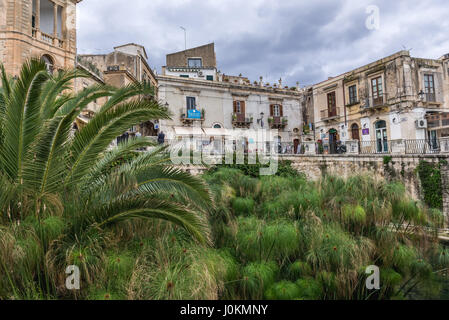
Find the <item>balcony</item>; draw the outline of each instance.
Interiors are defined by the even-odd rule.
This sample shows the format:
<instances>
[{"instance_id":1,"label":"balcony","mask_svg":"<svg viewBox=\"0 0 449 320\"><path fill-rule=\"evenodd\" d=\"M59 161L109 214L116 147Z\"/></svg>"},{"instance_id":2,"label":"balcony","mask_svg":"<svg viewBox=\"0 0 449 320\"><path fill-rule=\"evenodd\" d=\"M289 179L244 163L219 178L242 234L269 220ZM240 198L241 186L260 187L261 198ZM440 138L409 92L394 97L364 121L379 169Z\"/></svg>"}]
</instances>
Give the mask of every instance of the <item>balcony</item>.
<instances>
[{"instance_id":1,"label":"balcony","mask_svg":"<svg viewBox=\"0 0 449 320\"><path fill-rule=\"evenodd\" d=\"M253 122L253 115L248 113L232 113L232 123L234 127L242 128L246 127L248 129Z\"/></svg>"},{"instance_id":2,"label":"balcony","mask_svg":"<svg viewBox=\"0 0 449 320\"><path fill-rule=\"evenodd\" d=\"M205 111L203 108L200 112L200 110L193 110L181 109L180 112L180 120L184 126L192 125L195 122L199 121L203 122L205 119Z\"/></svg>"},{"instance_id":3,"label":"balcony","mask_svg":"<svg viewBox=\"0 0 449 320\"><path fill-rule=\"evenodd\" d=\"M384 93L383 95L376 97L371 96L365 100L365 104L361 106L362 109L367 110L372 110L381 109L388 106L387 99L388 101L388 95Z\"/></svg>"},{"instance_id":4,"label":"balcony","mask_svg":"<svg viewBox=\"0 0 449 320\"><path fill-rule=\"evenodd\" d=\"M424 104L438 107L442 105L442 101L437 101L439 100L437 97L436 93L423 93L422 90L419 94L421 100Z\"/></svg>"},{"instance_id":5,"label":"balcony","mask_svg":"<svg viewBox=\"0 0 449 320\"><path fill-rule=\"evenodd\" d=\"M44 42L52 46L54 46L60 48L64 48L64 45L65 41L53 35L48 34L41 31L39 29L33 28L32 31L32 37L39 40Z\"/></svg>"},{"instance_id":6,"label":"balcony","mask_svg":"<svg viewBox=\"0 0 449 320\"><path fill-rule=\"evenodd\" d=\"M339 109L337 108L329 110L329 109L322 110L320 111L321 115L321 120L324 121L330 121L335 120L339 118Z\"/></svg>"},{"instance_id":7,"label":"balcony","mask_svg":"<svg viewBox=\"0 0 449 320\"><path fill-rule=\"evenodd\" d=\"M288 118L286 117L271 117L269 118L268 119L269 124L271 128L272 129L284 129L288 124Z\"/></svg>"}]
</instances>

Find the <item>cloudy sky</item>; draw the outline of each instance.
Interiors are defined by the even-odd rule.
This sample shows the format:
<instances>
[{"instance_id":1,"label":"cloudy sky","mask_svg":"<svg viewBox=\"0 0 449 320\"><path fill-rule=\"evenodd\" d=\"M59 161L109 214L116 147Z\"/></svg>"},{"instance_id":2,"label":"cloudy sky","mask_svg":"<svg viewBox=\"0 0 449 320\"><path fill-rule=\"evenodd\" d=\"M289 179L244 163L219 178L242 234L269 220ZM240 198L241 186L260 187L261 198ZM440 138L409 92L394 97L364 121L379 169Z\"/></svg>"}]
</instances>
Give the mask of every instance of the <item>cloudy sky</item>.
<instances>
[{"instance_id":1,"label":"cloudy sky","mask_svg":"<svg viewBox=\"0 0 449 320\"><path fill-rule=\"evenodd\" d=\"M78 6L78 52L96 54L110 52L114 46L131 42L145 45L149 58L149 64L159 72L165 63L165 54L184 50L184 34L180 26L187 28L187 47L194 47L215 41L218 67L224 74L237 75L241 73L254 81L263 76L266 81L274 82L282 77L283 82L293 86L298 80L301 85L313 84L404 49L411 50L412 56L438 58L449 51L449 7L446 0L301 0L84 0ZM379 8L379 23L376 29L375 11L366 10L373 5Z\"/></svg>"}]
</instances>

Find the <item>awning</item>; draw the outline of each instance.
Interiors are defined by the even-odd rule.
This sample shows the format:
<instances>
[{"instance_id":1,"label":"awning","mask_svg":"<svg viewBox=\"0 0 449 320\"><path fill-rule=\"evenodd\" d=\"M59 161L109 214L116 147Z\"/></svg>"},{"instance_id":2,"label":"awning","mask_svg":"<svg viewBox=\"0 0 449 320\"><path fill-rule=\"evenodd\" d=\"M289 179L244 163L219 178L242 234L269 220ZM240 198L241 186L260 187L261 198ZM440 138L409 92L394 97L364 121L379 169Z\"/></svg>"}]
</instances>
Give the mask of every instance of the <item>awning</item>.
<instances>
[{"instance_id":1,"label":"awning","mask_svg":"<svg viewBox=\"0 0 449 320\"><path fill-rule=\"evenodd\" d=\"M206 136L226 136L231 134L226 129L222 128L203 128L203 130Z\"/></svg>"},{"instance_id":2,"label":"awning","mask_svg":"<svg viewBox=\"0 0 449 320\"><path fill-rule=\"evenodd\" d=\"M182 136L199 136L204 134L203 130L201 128L195 127L174 127L175 135Z\"/></svg>"}]
</instances>

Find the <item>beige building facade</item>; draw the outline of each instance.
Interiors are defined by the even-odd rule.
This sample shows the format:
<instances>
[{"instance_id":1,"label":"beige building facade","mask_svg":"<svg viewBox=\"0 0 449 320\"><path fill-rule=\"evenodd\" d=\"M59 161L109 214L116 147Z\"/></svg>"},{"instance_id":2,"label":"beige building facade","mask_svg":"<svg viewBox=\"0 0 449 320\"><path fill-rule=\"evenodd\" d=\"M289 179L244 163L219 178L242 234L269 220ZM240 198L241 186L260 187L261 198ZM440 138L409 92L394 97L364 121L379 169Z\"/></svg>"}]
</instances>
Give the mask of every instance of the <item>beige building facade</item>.
<instances>
[{"instance_id":1,"label":"beige building facade","mask_svg":"<svg viewBox=\"0 0 449 320\"><path fill-rule=\"evenodd\" d=\"M439 146L439 139L449 136L449 123L443 121L449 114L449 103L447 92L449 73L447 56L436 60L411 57L409 51L403 51L322 82L313 86L315 129L315 138L321 146L321 153L336 153L337 140L344 143L357 142L362 153L390 153L411 151L415 148L425 148L437 150ZM437 125L431 121L436 118Z\"/></svg>"},{"instance_id":2,"label":"beige building facade","mask_svg":"<svg viewBox=\"0 0 449 320\"><path fill-rule=\"evenodd\" d=\"M262 129L276 131L273 142L293 148L289 152L300 152L299 148L302 137L302 91L296 88L290 88L282 87L281 81L277 84L271 85L263 83L262 79L258 82L251 83L246 77L225 75L218 72L215 64L215 54L213 44L167 55L167 65L163 69L163 74L158 76L159 92L159 99L168 105L173 115L172 120L161 121L161 129L165 132L168 139L178 139L188 136L201 136L204 144L212 142L217 143L237 130ZM213 72L208 78L208 70Z\"/></svg>"},{"instance_id":3,"label":"beige building facade","mask_svg":"<svg viewBox=\"0 0 449 320\"><path fill-rule=\"evenodd\" d=\"M75 68L76 44L76 5L82 0L16 0L12 1L0 0L0 61L4 64L7 73L18 77L23 63L28 59L32 57L43 59L50 70L66 69Z\"/></svg>"}]
</instances>

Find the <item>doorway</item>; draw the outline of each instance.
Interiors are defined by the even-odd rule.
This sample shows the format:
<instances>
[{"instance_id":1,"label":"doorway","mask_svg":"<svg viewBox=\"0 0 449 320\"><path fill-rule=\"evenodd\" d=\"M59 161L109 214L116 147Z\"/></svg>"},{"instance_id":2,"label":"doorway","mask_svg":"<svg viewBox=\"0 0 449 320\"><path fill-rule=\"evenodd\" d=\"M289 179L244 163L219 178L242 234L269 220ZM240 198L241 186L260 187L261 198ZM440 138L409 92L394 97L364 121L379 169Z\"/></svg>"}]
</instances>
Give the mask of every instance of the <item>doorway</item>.
<instances>
[{"instance_id":1,"label":"doorway","mask_svg":"<svg viewBox=\"0 0 449 320\"><path fill-rule=\"evenodd\" d=\"M299 139L295 139L293 142L294 150L294 154L298 154L299 153L298 151L299 147L299 143L300 143Z\"/></svg>"},{"instance_id":2,"label":"doorway","mask_svg":"<svg viewBox=\"0 0 449 320\"><path fill-rule=\"evenodd\" d=\"M360 132L358 124L355 124L355 123L351 126L351 130L352 138L353 140L357 140L360 141Z\"/></svg>"},{"instance_id":3,"label":"doorway","mask_svg":"<svg viewBox=\"0 0 449 320\"><path fill-rule=\"evenodd\" d=\"M330 129L329 134L329 153L332 154L336 154L337 152L337 143L338 139L337 130L335 129Z\"/></svg>"},{"instance_id":4,"label":"doorway","mask_svg":"<svg viewBox=\"0 0 449 320\"><path fill-rule=\"evenodd\" d=\"M377 153L388 153L388 139L386 122L382 120L377 122L375 126L376 130L376 143Z\"/></svg>"}]
</instances>

